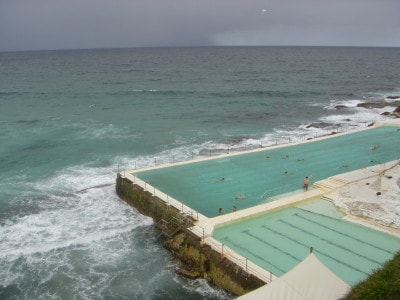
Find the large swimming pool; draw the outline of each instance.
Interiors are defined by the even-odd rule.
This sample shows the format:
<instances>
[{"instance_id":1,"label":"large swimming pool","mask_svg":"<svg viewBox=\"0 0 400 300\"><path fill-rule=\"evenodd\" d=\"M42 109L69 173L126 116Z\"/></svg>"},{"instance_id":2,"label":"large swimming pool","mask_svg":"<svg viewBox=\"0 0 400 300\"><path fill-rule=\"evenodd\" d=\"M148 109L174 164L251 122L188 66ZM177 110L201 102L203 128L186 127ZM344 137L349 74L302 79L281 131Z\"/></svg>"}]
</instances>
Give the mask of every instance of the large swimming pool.
<instances>
[{"instance_id":1,"label":"large swimming pool","mask_svg":"<svg viewBox=\"0 0 400 300\"><path fill-rule=\"evenodd\" d=\"M231 211L232 207L236 206L238 210L271 201L271 197L294 191L301 191L303 178L307 176L311 176L311 183L338 174L397 159L400 157L400 129L396 126L384 126L342 135L331 138L315 140L305 143L282 147L271 148L256 152L245 153L238 155L230 155L204 161L149 170L135 172L135 175L151 185L195 210L208 217L218 216L218 209L222 208L225 212Z\"/></svg>"},{"instance_id":2,"label":"large swimming pool","mask_svg":"<svg viewBox=\"0 0 400 300\"><path fill-rule=\"evenodd\" d=\"M382 232L343 220L342 215L330 202L322 200L315 200L291 207L278 210L256 217L217 228L214 232L213 237L263 268L280 277L307 257L311 247L313 247L313 253L333 272L351 285L365 279L374 270L381 267L385 262L393 257L396 252L400 250L400 239Z\"/></svg>"}]
</instances>

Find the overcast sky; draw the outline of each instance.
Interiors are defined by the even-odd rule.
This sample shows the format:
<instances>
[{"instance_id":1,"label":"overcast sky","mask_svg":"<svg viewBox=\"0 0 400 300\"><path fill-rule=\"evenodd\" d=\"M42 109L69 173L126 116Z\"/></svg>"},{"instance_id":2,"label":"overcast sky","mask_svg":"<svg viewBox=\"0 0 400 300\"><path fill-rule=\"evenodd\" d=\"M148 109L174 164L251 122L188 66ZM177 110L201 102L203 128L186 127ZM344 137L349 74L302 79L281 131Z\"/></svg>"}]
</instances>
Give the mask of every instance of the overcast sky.
<instances>
[{"instance_id":1,"label":"overcast sky","mask_svg":"<svg viewBox=\"0 0 400 300\"><path fill-rule=\"evenodd\" d=\"M400 47L400 0L216 0L0 0L0 51L19 50L98 48L167 46L257 45L319 45L352 46L393 46Z\"/></svg>"}]
</instances>

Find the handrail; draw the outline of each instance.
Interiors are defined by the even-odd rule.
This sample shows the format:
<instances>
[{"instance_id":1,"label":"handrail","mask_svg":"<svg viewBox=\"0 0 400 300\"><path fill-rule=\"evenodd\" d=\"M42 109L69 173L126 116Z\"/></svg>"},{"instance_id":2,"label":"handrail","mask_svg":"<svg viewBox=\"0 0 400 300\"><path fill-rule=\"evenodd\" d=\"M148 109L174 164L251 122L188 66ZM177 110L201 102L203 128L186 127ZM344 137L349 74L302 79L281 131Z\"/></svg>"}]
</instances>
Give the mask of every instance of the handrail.
<instances>
[{"instance_id":1,"label":"handrail","mask_svg":"<svg viewBox=\"0 0 400 300\"><path fill-rule=\"evenodd\" d=\"M154 196L165 202L167 205L172 206L179 210L183 214L191 217L195 220L199 220L199 212L196 211L185 205L181 202L172 197L165 193L157 189L153 186L144 181L138 177L135 176L128 172L120 172L121 175L130 180L135 184L141 187L145 190L149 192Z\"/></svg>"},{"instance_id":2,"label":"handrail","mask_svg":"<svg viewBox=\"0 0 400 300\"><path fill-rule=\"evenodd\" d=\"M208 245L223 256L233 262L247 272L259 278L268 284L277 277L270 272L260 267L247 258L237 253L228 246L218 241L209 235L205 236L205 229L198 225L186 229L196 236L200 238L203 243ZM196 211L185 205L181 202L157 189L129 172L124 171L118 173L130 180L134 183L166 203L168 205L175 207L181 214L192 217L195 220L199 220L199 212ZM331 134L323 134L325 135L312 137L310 138L325 137ZM173 155L172 163L178 163ZM226 152L229 154L230 148L228 147ZM340 133L339 128L335 133ZM304 140L308 139L304 134ZM288 140L291 144L290 136ZM260 148L264 148L261 144ZM192 153L192 155L192 161L194 158ZM157 162L155 158L155 166ZM276 145L278 145L276 138ZM135 164L135 171L136 169L136 162ZM211 149L210 151L210 157L211 155ZM275 189L271 189L270 191Z\"/></svg>"},{"instance_id":3,"label":"handrail","mask_svg":"<svg viewBox=\"0 0 400 300\"><path fill-rule=\"evenodd\" d=\"M214 250L233 262L247 272L247 273L252 274L267 283L272 281L276 276L271 273L261 268L248 259L238 254L227 246L220 242L209 236L205 237L205 229L198 225L186 229L202 240L202 242L210 246ZM145 190L156 196L167 204L173 206L179 210L181 214L189 216L198 221L199 213L196 211L191 209L182 203L164 193L130 173L122 172L119 174L130 180L134 184L141 186Z\"/></svg>"},{"instance_id":4,"label":"handrail","mask_svg":"<svg viewBox=\"0 0 400 300\"><path fill-rule=\"evenodd\" d=\"M317 132L313 134L300 134L300 140L294 141L292 136L279 136L274 138L268 144L248 145L233 147L231 145L227 144L226 148L221 147L212 149L205 149L203 154L198 153L196 156L192 151L190 158L186 159L178 160L176 159L175 155L171 155L169 159L159 160L161 159L154 158L154 164L145 166L138 168L135 160L133 170L144 169L144 168L153 167L164 165L181 163L186 162L194 161L199 159L204 158L214 157L226 154L246 152L253 150L256 150L290 144L305 142L311 139L315 139L319 138L328 137L334 134L346 133L350 132L355 131L352 127L350 130L347 126L325 131L319 134ZM385 121L384 125L391 125L390 121ZM365 124L365 128L370 127L369 124ZM120 173L119 166L118 164L118 173ZM398 125L397 123L393 123L394 125Z\"/></svg>"},{"instance_id":5,"label":"handrail","mask_svg":"<svg viewBox=\"0 0 400 300\"><path fill-rule=\"evenodd\" d=\"M278 277L270 272L260 267L250 260L248 258L244 257L233 250L228 246L222 243L211 237L208 237L205 242L205 244L209 245L212 249L218 252L222 256L228 259L233 262L238 266L248 273L253 275L257 277L267 283L272 281Z\"/></svg>"}]
</instances>

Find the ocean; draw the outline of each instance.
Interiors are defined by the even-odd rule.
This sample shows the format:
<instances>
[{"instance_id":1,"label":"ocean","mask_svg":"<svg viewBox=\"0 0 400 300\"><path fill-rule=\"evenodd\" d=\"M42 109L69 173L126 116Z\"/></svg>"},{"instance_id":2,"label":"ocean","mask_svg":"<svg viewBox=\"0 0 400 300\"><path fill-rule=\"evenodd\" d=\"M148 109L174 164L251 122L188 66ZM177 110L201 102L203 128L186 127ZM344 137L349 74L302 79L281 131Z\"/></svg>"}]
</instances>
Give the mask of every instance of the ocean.
<instances>
[{"instance_id":1,"label":"ocean","mask_svg":"<svg viewBox=\"0 0 400 300\"><path fill-rule=\"evenodd\" d=\"M235 297L201 279L190 280L174 274L179 264L162 245L163 241L150 218L142 215L119 199L115 192L115 179L118 171L195 158L227 151L237 151L284 142L301 140L305 137L363 128L374 122L387 119L382 113L392 111L393 107L367 109L357 105L367 102L389 102L400 95L400 48L292 47L199 47L195 48L151 48L18 52L0 52L0 299L231 299Z\"/></svg>"}]
</instances>

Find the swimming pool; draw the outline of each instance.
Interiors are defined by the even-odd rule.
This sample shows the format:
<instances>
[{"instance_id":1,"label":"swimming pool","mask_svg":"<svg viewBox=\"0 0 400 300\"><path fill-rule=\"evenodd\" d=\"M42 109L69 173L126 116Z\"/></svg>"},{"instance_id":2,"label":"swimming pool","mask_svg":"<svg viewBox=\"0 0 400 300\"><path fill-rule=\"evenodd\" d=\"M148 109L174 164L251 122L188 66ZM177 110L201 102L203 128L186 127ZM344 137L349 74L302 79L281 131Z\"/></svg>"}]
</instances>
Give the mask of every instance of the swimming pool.
<instances>
[{"instance_id":1,"label":"swimming pool","mask_svg":"<svg viewBox=\"0 0 400 300\"><path fill-rule=\"evenodd\" d=\"M311 183L338 174L355 170L399 158L400 140L400 131L398 126L383 126L325 139L319 139L305 143L288 146L265 149L261 151L245 153L185 164L134 172L134 175L151 185L195 210L208 217L213 217L219 214L218 209L222 208L225 212L231 211L234 205L239 210L271 201L272 197L294 191L301 191L303 178L307 176L311 176Z\"/></svg>"},{"instance_id":2,"label":"swimming pool","mask_svg":"<svg viewBox=\"0 0 400 300\"><path fill-rule=\"evenodd\" d=\"M274 211L249 219L229 224L215 229L213 237L263 268L280 277L308 256L311 247L313 247L313 253L331 270L349 284L353 285L367 277L374 270L382 266L385 262L393 257L396 252L400 250L400 239L382 232L343 220L342 215L330 202L323 200L316 200Z\"/></svg>"}]
</instances>

